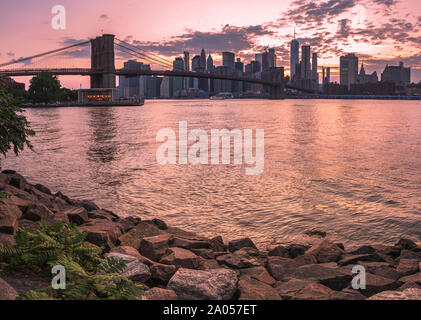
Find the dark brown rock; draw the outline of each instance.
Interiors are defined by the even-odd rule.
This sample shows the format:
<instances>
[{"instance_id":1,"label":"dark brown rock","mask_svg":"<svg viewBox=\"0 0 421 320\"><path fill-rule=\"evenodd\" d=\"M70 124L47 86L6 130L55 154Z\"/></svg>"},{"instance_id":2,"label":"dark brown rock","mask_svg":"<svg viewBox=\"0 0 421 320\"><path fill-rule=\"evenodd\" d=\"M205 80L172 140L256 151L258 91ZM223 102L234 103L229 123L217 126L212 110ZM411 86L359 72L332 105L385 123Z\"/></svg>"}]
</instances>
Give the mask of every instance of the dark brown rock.
<instances>
[{"instance_id":1,"label":"dark brown rock","mask_svg":"<svg viewBox=\"0 0 421 320\"><path fill-rule=\"evenodd\" d=\"M14 288L12 287L5 281L1 278L0 279L0 301L3 300L14 300L17 298L18 294Z\"/></svg>"},{"instance_id":2,"label":"dark brown rock","mask_svg":"<svg viewBox=\"0 0 421 320\"><path fill-rule=\"evenodd\" d=\"M390 290L394 290L398 288L402 283L403 282L396 281L392 279L372 274L367 272L366 275L366 287L367 288L358 290L364 295L368 297L369 297L382 291Z\"/></svg>"},{"instance_id":3,"label":"dark brown rock","mask_svg":"<svg viewBox=\"0 0 421 320\"><path fill-rule=\"evenodd\" d=\"M307 265L301 266L296 269L294 274L297 279L307 280L311 281L318 282L331 289L339 291L347 287L350 283L353 277L339 268L332 268L322 265L314 264L312 265Z\"/></svg>"},{"instance_id":4,"label":"dark brown rock","mask_svg":"<svg viewBox=\"0 0 421 320\"><path fill-rule=\"evenodd\" d=\"M68 217L69 221L74 223L79 226L89 221L89 218L87 210L83 207L80 207L70 206L63 210L63 213Z\"/></svg>"},{"instance_id":5,"label":"dark brown rock","mask_svg":"<svg viewBox=\"0 0 421 320\"><path fill-rule=\"evenodd\" d=\"M158 263L155 263L150 266L151 278L151 279L155 281L159 284L166 285L173 275L174 275L178 268L176 267L177 266Z\"/></svg>"},{"instance_id":6,"label":"dark brown rock","mask_svg":"<svg viewBox=\"0 0 421 320\"><path fill-rule=\"evenodd\" d=\"M277 246L273 246L268 249L268 255L271 256L278 256L288 258L290 258L289 253L286 247L281 245L275 245Z\"/></svg>"},{"instance_id":7,"label":"dark brown rock","mask_svg":"<svg viewBox=\"0 0 421 320\"><path fill-rule=\"evenodd\" d=\"M419 270L419 263L417 259L400 259L399 264L396 269L400 276L401 277L417 273Z\"/></svg>"},{"instance_id":8,"label":"dark brown rock","mask_svg":"<svg viewBox=\"0 0 421 320\"><path fill-rule=\"evenodd\" d=\"M48 222L53 222L54 218L54 213L44 205L39 203L30 206L26 208L26 209L22 216L25 219L33 221L38 221L42 220Z\"/></svg>"},{"instance_id":9,"label":"dark brown rock","mask_svg":"<svg viewBox=\"0 0 421 320\"><path fill-rule=\"evenodd\" d=\"M308 246L300 244L292 244L287 247L289 254L290 258L294 259L295 258L299 256L304 254L309 248Z\"/></svg>"},{"instance_id":10,"label":"dark brown rock","mask_svg":"<svg viewBox=\"0 0 421 320\"><path fill-rule=\"evenodd\" d=\"M140 249L140 245L141 241L144 237L151 237L167 233L161 230L153 224L142 221L141 223L140 223L128 232L122 235L119 239L121 245L129 246L133 247L138 250Z\"/></svg>"},{"instance_id":11,"label":"dark brown rock","mask_svg":"<svg viewBox=\"0 0 421 320\"><path fill-rule=\"evenodd\" d=\"M167 250L166 255L161 258L160 262L164 264L175 265L175 266L190 269L195 269L199 268L200 264L200 258L192 252L188 250L182 248L178 248L174 247Z\"/></svg>"},{"instance_id":12,"label":"dark brown rock","mask_svg":"<svg viewBox=\"0 0 421 320\"><path fill-rule=\"evenodd\" d=\"M418 272L418 273L411 275L400 278L399 281L405 283L410 282L415 283L421 286L421 272Z\"/></svg>"},{"instance_id":13,"label":"dark brown rock","mask_svg":"<svg viewBox=\"0 0 421 320\"><path fill-rule=\"evenodd\" d=\"M104 220L92 220L90 222L80 226L77 228L82 232L87 232L86 240L98 246L102 246L108 251L114 246L118 244L119 237L122 233L120 227L114 223L110 221Z\"/></svg>"},{"instance_id":14,"label":"dark brown rock","mask_svg":"<svg viewBox=\"0 0 421 320\"><path fill-rule=\"evenodd\" d=\"M163 234L151 237L146 237L141 240L140 247L140 253L144 256L152 260L157 261L164 255L169 247L169 240L172 236L168 234Z\"/></svg>"},{"instance_id":15,"label":"dark brown rock","mask_svg":"<svg viewBox=\"0 0 421 320\"><path fill-rule=\"evenodd\" d=\"M118 247L113 247L110 252L111 253L119 253L137 258L139 261L144 262L142 261L142 257L140 254L135 248L127 246L116 246ZM151 264L153 263L151 260ZM148 266L150 265L148 264L147 264Z\"/></svg>"},{"instance_id":16,"label":"dark brown rock","mask_svg":"<svg viewBox=\"0 0 421 320\"><path fill-rule=\"evenodd\" d=\"M223 242L223 239L220 235L209 240L208 241L210 245L210 247L213 251L217 252L221 252L226 250L226 247Z\"/></svg>"},{"instance_id":17,"label":"dark brown rock","mask_svg":"<svg viewBox=\"0 0 421 320\"><path fill-rule=\"evenodd\" d=\"M417 247L416 243L410 239L402 238L394 245L397 247L398 247L402 249L411 250Z\"/></svg>"},{"instance_id":18,"label":"dark brown rock","mask_svg":"<svg viewBox=\"0 0 421 320\"><path fill-rule=\"evenodd\" d=\"M52 195L51 190L47 187L41 184L35 184L34 187L35 188L40 191L48 195Z\"/></svg>"},{"instance_id":19,"label":"dark brown rock","mask_svg":"<svg viewBox=\"0 0 421 320\"><path fill-rule=\"evenodd\" d=\"M156 288L149 289L145 294L145 299L148 300L178 300L176 293L172 290L155 287Z\"/></svg>"},{"instance_id":20,"label":"dark brown rock","mask_svg":"<svg viewBox=\"0 0 421 320\"><path fill-rule=\"evenodd\" d=\"M276 281L268 272L265 267L260 266L256 267L255 267L243 269L240 270L240 274L249 276L261 282L263 282L269 285L273 285L277 282Z\"/></svg>"},{"instance_id":21,"label":"dark brown rock","mask_svg":"<svg viewBox=\"0 0 421 320\"><path fill-rule=\"evenodd\" d=\"M278 282L275 287L279 295L285 300L289 300L294 299L295 296L303 289L309 284L313 282L312 281L297 279L293 278L285 282Z\"/></svg>"},{"instance_id":22,"label":"dark brown rock","mask_svg":"<svg viewBox=\"0 0 421 320\"><path fill-rule=\"evenodd\" d=\"M195 253L197 255L205 259L215 259L216 256L214 251L211 249L196 249L192 248L191 251Z\"/></svg>"},{"instance_id":23,"label":"dark brown rock","mask_svg":"<svg viewBox=\"0 0 421 320\"><path fill-rule=\"evenodd\" d=\"M267 267L269 272L276 280L281 281L285 281L289 279L293 276L295 271L298 266L297 262L292 259L274 256L269 256L268 259Z\"/></svg>"},{"instance_id":24,"label":"dark brown rock","mask_svg":"<svg viewBox=\"0 0 421 320\"><path fill-rule=\"evenodd\" d=\"M315 256L319 264L320 263L331 262L335 262L339 261L344 252L344 251L335 244L333 243L328 239L323 239L325 240L320 241L306 251L306 254L310 254Z\"/></svg>"},{"instance_id":25,"label":"dark brown rock","mask_svg":"<svg viewBox=\"0 0 421 320\"><path fill-rule=\"evenodd\" d=\"M167 224L162 220L160 219L155 218L151 220L159 229L163 230L167 230L168 228Z\"/></svg>"},{"instance_id":26,"label":"dark brown rock","mask_svg":"<svg viewBox=\"0 0 421 320\"><path fill-rule=\"evenodd\" d=\"M255 245L250 238L242 238L240 239L234 240L229 242L228 247L230 252L232 252L232 253L242 248L247 247L251 247L257 249Z\"/></svg>"},{"instance_id":27,"label":"dark brown rock","mask_svg":"<svg viewBox=\"0 0 421 320\"><path fill-rule=\"evenodd\" d=\"M340 261L338 261L338 265L343 266L351 264L355 264L359 261L378 262L385 262L385 260L380 256L376 253L375 252L370 254L349 255L343 255Z\"/></svg>"},{"instance_id":28,"label":"dark brown rock","mask_svg":"<svg viewBox=\"0 0 421 320\"><path fill-rule=\"evenodd\" d=\"M302 254L304 255L297 256L294 260L297 264L298 266L312 264L317 264L317 260L313 255L307 254Z\"/></svg>"},{"instance_id":29,"label":"dark brown rock","mask_svg":"<svg viewBox=\"0 0 421 320\"><path fill-rule=\"evenodd\" d=\"M238 283L238 288L240 295L238 300L283 300L274 288L267 284L259 281L248 276L241 276Z\"/></svg>"},{"instance_id":30,"label":"dark brown rock","mask_svg":"<svg viewBox=\"0 0 421 320\"><path fill-rule=\"evenodd\" d=\"M0 248L6 247L10 247L15 245L16 243L13 235L2 233L0 233Z\"/></svg>"},{"instance_id":31,"label":"dark brown rock","mask_svg":"<svg viewBox=\"0 0 421 320\"><path fill-rule=\"evenodd\" d=\"M178 237L172 237L169 243L169 245L175 247L179 247L191 250L192 249L205 249L210 248L210 245L208 241L200 240L194 240L186 239Z\"/></svg>"}]
</instances>

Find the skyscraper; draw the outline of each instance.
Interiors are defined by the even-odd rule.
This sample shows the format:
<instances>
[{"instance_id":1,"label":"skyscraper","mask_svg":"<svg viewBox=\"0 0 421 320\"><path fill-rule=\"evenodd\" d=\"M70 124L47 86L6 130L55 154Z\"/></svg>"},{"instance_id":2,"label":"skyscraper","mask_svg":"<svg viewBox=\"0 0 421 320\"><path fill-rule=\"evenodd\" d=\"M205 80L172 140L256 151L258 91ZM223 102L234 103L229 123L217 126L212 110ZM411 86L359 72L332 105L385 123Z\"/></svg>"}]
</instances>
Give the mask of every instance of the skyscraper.
<instances>
[{"instance_id":1,"label":"skyscraper","mask_svg":"<svg viewBox=\"0 0 421 320\"><path fill-rule=\"evenodd\" d=\"M393 81L397 85L405 85L410 84L411 80L410 81L411 75L411 71L409 67L404 67L404 66L403 62L400 62L399 66L389 66L387 65L384 71L381 75L381 78L382 82Z\"/></svg>"},{"instance_id":2,"label":"skyscraper","mask_svg":"<svg viewBox=\"0 0 421 320\"><path fill-rule=\"evenodd\" d=\"M181 77L175 77L173 78L172 93L173 93L177 95L178 94L182 91L183 87L183 78ZM182 58L180 57L178 57L174 60L173 65L173 71L183 71L185 66L184 67L184 62Z\"/></svg>"},{"instance_id":3,"label":"skyscraper","mask_svg":"<svg viewBox=\"0 0 421 320\"><path fill-rule=\"evenodd\" d=\"M223 52L222 54L223 62L223 66L230 68L232 71L233 73L235 66L235 57L234 53L230 52Z\"/></svg>"},{"instance_id":4,"label":"skyscraper","mask_svg":"<svg viewBox=\"0 0 421 320\"><path fill-rule=\"evenodd\" d=\"M295 39L291 41L290 54L290 72L291 80L296 74L296 69L297 65L299 62L299 42Z\"/></svg>"},{"instance_id":5,"label":"skyscraper","mask_svg":"<svg viewBox=\"0 0 421 320\"><path fill-rule=\"evenodd\" d=\"M316 86L320 85L319 84L318 63L317 53L313 53L312 56L312 80L314 81L315 85Z\"/></svg>"},{"instance_id":6,"label":"skyscraper","mask_svg":"<svg viewBox=\"0 0 421 320\"><path fill-rule=\"evenodd\" d=\"M348 54L348 55L340 57L340 84L346 86L347 86L348 90L350 89L351 85L357 82L358 68L358 57L353 54Z\"/></svg>"},{"instance_id":7,"label":"skyscraper","mask_svg":"<svg viewBox=\"0 0 421 320\"><path fill-rule=\"evenodd\" d=\"M268 51L268 66L269 68L273 68L276 67L276 56L275 49L271 48Z\"/></svg>"},{"instance_id":8,"label":"skyscraper","mask_svg":"<svg viewBox=\"0 0 421 320\"><path fill-rule=\"evenodd\" d=\"M210 53L209 54L207 61L207 68L206 68L209 73L212 73L214 71L214 67L213 60Z\"/></svg>"},{"instance_id":9,"label":"skyscraper","mask_svg":"<svg viewBox=\"0 0 421 320\"><path fill-rule=\"evenodd\" d=\"M189 53L188 51L184 51L184 71L186 72L190 71L190 64ZM184 78L184 87L187 91L189 87L189 78Z\"/></svg>"},{"instance_id":10,"label":"skyscraper","mask_svg":"<svg viewBox=\"0 0 421 320\"><path fill-rule=\"evenodd\" d=\"M301 63L302 61L301 68L301 78L304 79L308 80L311 79L311 67L310 56L311 50L309 45L303 45L301 51L302 49L301 56L302 54Z\"/></svg>"},{"instance_id":11,"label":"skyscraper","mask_svg":"<svg viewBox=\"0 0 421 320\"><path fill-rule=\"evenodd\" d=\"M255 61L259 62L260 70L258 71L255 72L260 72L262 71L263 61L263 55L262 53L258 53L256 54L255 55Z\"/></svg>"},{"instance_id":12,"label":"skyscraper","mask_svg":"<svg viewBox=\"0 0 421 320\"><path fill-rule=\"evenodd\" d=\"M200 58L200 67L202 68L203 72L206 70L206 54L204 48L202 48Z\"/></svg>"}]
</instances>

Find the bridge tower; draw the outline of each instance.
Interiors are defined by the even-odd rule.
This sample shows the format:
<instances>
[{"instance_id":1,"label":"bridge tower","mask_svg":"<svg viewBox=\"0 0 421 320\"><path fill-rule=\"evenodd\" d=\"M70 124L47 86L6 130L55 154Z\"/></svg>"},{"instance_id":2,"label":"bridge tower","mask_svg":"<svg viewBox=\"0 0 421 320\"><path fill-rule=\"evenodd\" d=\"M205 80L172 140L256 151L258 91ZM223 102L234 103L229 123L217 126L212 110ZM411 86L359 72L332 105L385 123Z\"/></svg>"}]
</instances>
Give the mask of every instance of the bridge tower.
<instances>
[{"instance_id":1,"label":"bridge tower","mask_svg":"<svg viewBox=\"0 0 421 320\"><path fill-rule=\"evenodd\" d=\"M269 75L269 79L270 81L275 83L275 85L271 85L270 88L270 99L280 99L284 98L285 83L284 74L284 68L282 67L275 67L273 68L272 68L268 71Z\"/></svg>"},{"instance_id":2,"label":"bridge tower","mask_svg":"<svg viewBox=\"0 0 421 320\"><path fill-rule=\"evenodd\" d=\"M101 74L91 75L91 88L116 88L116 84L114 54L114 35L108 34L104 34L104 35L91 40L91 69L101 71Z\"/></svg>"}]
</instances>

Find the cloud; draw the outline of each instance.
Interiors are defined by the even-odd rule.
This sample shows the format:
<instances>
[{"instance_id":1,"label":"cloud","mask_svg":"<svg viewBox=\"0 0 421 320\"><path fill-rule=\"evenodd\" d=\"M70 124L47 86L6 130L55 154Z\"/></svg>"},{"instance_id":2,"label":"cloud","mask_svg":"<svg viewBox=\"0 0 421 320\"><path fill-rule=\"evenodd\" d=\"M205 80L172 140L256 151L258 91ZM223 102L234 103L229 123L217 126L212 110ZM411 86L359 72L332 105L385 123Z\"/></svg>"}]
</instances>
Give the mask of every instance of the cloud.
<instances>
[{"instance_id":1,"label":"cloud","mask_svg":"<svg viewBox=\"0 0 421 320\"><path fill-rule=\"evenodd\" d=\"M108 15L104 13L105 14L101 14L99 17L99 20L103 21L107 21L111 20L109 16Z\"/></svg>"},{"instance_id":2,"label":"cloud","mask_svg":"<svg viewBox=\"0 0 421 320\"><path fill-rule=\"evenodd\" d=\"M74 58L90 58L91 54L91 50L90 45L89 43L79 47L75 47L65 51L61 52L61 55L64 56ZM79 39L66 37L61 41L60 41L59 45L64 47L72 45L86 41L86 39Z\"/></svg>"},{"instance_id":3,"label":"cloud","mask_svg":"<svg viewBox=\"0 0 421 320\"><path fill-rule=\"evenodd\" d=\"M10 57L14 57L15 55L15 53L13 52L9 52L6 54Z\"/></svg>"}]
</instances>

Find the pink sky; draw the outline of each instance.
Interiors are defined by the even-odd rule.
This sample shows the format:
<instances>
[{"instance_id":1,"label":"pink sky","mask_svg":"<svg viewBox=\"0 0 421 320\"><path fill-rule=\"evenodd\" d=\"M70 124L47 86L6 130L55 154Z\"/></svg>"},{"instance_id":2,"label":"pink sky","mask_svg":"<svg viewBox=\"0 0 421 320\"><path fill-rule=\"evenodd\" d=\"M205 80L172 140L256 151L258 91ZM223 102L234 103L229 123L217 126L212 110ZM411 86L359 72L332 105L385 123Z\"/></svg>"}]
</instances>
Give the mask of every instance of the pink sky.
<instances>
[{"instance_id":1,"label":"pink sky","mask_svg":"<svg viewBox=\"0 0 421 320\"><path fill-rule=\"evenodd\" d=\"M319 65L335 67L339 64L339 56L348 52L356 53L364 63L368 72L376 71L380 74L386 64L397 65L401 60L412 68L412 81L417 82L421 80L421 0L328 0L318 1L304 0L220 1L201 1L183 0L179 1L125 0L114 1L108 0L52 0L29 1L25 0L1 0L0 5L0 63L61 47L65 44L94 37L103 33L112 33L121 39L126 39L135 44L171 60L187 48L192 54L198 54L203 46L219 64L219 53L224 50L234 51L248 62L258 52L268 46L275 47L278 55L278 66L285 66L289 70L289 44L295 26L298 40L303 44L311 44L314 51L319 53ZM81 67L89 66L89 60L83 57L88 51L89 47L83 52L77 52L68 57L59 56L41 61L35 60L33 66ZM67 20L67 30L54 30L51 26L51 8L58 3L66 8ZM70 88L88 87L89 82L87 77L60 77L62 84ZM118 60L116 66L121 66L123 60ZM18 81L28 80L19 77Z\"/></svg>"}]
</instances>

